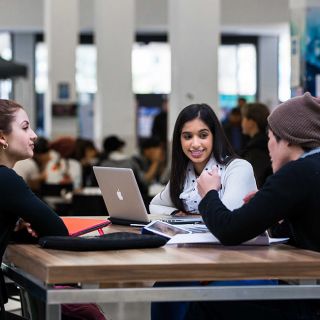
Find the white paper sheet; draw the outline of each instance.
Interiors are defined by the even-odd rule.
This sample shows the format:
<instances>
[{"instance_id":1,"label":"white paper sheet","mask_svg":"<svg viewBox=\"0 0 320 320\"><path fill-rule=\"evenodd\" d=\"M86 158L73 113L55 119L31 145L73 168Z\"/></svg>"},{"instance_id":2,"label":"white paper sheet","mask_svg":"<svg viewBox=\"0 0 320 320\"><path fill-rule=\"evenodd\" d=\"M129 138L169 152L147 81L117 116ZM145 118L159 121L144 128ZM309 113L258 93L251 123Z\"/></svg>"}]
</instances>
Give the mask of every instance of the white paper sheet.
<instances>
[{"instance_id":1,"label":"white paper sheet","mask_svg":"<svg viewBox=\"0 0 320 320\"><path fill-rule=\"evenodd\" d=\"M183 234L179 234L170 239L167 243L168 244L185 244L189 243L196 244L205 243L220 244L220 241L211 233L206 232L208 233L201 233ZM270 238L267 233L266 231L265 233L259 236L244 243L242 244L245 245L269 245L275 243L281 243L285 242L289 239L287 238Z\"/></svg>"}]
</instances>

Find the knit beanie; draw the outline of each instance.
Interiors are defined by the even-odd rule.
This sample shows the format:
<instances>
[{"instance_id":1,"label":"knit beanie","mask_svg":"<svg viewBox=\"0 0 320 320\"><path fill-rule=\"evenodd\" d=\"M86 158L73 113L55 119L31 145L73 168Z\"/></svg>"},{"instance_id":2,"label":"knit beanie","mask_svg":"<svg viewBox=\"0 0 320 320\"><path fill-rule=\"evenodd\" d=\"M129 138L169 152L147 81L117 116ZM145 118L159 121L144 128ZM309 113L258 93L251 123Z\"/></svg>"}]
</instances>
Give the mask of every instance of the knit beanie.
<instances>
[{"instance_id":1,"label":"knit beanie","mask_svg":"<svg viewBox=\"0 0 320 320\"><path fill-rule=\"evenodd\" d=\"M312 149L320 146L320 98L313 97L308 91L304 95L292 98L277 106L268 118L268 124L273 133L283 139L295 145L298 145L304 149Z\"/></svg>"}]
</instances>

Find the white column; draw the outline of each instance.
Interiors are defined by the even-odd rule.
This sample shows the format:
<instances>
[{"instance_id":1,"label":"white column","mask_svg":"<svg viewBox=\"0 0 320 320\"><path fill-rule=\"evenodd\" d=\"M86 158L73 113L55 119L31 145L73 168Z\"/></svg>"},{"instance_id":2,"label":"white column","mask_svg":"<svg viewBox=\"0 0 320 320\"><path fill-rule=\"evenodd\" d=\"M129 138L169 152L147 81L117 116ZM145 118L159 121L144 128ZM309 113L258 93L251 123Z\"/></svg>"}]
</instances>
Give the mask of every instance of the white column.
<instances>
[{"instance_id":1,"label":"white column","mask_svg":"<svg viewBox=\"0 0 320 320\"><path fill-rule=\"evenodd\" d=\"M279 75L278 68L279 46L279 41L278 37L274 36L260 36L258 44L259 60L258 73L258 85L259 101L265 104L271 108L277 105L279 101L278 96Z\"/></svg>"},{"instance_id":2,"label":"white column","mask_svg":"<svg viewBox=\"0 0 320 320\"><path fill-rule=\"evenodd\" d=\"M12 40L14 61L26 65L28 69L27 77L14 79L14 98L17 102L23 106L28 114L30 121L31 126L35 129L36 119L35 89L34 82L34 73L35 65L34 61L35 35L32 33L13 33Z\"/></svg>"},{"instance_id":3,"label":"white column","mask_svg":"<svg viewBox=\"0 0 320 320\"><path fill-rule=\"evenodd\" d=\"M72 135L77 135L77 117L63 118L52 118L52 103L72 104L76 102L75 69L76 61L76 47L78 43L78 27L79 23L78 0L44 0L44 7L45 42L48 50L48 90L45 99L45 132L49 135L55 136L67 134ZM59 88L65 84L67 87L67 97L61 98L59 95Z\"/></svg>"},{"instance_id":4,"label":"white column","mask_svg":"<svg viewBox=\"0 0 320 320\"><path fill-rule=\"evenodd\" d=\"M181 109L190 104L197 103L206 103L213 107L219 117L218 94L218 49L220 41L220 0L168 0L169 16L169 36L171 48L172 74L172 90L169 102L169 139L170 141L175 121Z\"/></svg>"},{"instance_id":5,"label":"white column","mask_svg":"<svg viewBox=\"0 0 320 320\"><path fill-rule=\"evenodd\" d=\"M123 0L119 1L109 0L95 0L94 5L95 37L97 49L97 90L94 114L94 130L95 138L99 144L104 137L111 134L116 134L127 142L127 150L131 152L135 145L135 107L132 90L132 79L131 62L132 48L134 40L134 15L135 1L131 0Z\"/></svg>"}]
</instances>

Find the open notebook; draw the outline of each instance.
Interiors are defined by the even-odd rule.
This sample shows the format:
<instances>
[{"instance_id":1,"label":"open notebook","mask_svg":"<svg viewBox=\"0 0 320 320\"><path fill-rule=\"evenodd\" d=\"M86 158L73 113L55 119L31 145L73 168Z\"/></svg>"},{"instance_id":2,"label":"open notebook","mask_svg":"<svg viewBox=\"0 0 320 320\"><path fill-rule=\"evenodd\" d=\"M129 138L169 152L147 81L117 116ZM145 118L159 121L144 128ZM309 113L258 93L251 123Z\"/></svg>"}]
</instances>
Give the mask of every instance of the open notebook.
<instances>
[{"instance_id":1,"label":"open notebook","mask_svg":"<svg viewBox=\"0 0 320 320\"><path fill-rule=\"evenodd\" d=\"M103 219L88 218L72 217L61 217L69 232L69 235L73 237L82 235L96 230L98 231L100 235L104 234L103 230L102 229L107 226L111 223L109 220Z\"/></svg>"}]
</instances>

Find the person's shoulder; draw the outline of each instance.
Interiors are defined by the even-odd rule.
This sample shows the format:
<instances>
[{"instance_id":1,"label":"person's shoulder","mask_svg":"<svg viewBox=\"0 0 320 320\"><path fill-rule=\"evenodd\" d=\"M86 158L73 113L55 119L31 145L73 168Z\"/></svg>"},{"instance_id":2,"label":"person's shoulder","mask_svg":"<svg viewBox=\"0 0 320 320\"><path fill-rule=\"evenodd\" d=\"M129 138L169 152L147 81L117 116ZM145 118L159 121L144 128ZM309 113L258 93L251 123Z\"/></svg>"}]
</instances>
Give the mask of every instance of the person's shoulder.
<instances>
[{"instance_id":1,"label":"person's shoulder","mask_svg":"<svg viewBox=\"0 0 320 320\"><path fill-rule=\"evenodd\" d=\"M313 172L315 169L318 173L320 169L320 154L315 154L317 155L313 155L297 159L298 160L288 162L287 164L283 166L280 170L286 171L288 170L292 171L294 170L300 172Z\"/></svg>"},{"instance_id":2,"label":"person's shoulder","mask_svg":"<svg viewBox=\"0 0 320 320\"><path fill-rule=\"evenodd\" d=\"M254 137L249 139L247 144L246 146L250 148L262 149L268 151L267 145L268 143L268 138L266 134L260 133L254 136Z\"/></svg>"},{"instance_id":3,"label":"person's shoulder","mask_svg":"<svg viewBox=\"0 0 320 320\"><path fill-rule=\"evenodd\" d=\"M231 176L240 178L241 179L245 177L254 177L253 168L251 164L246 160L238 158L235 158L226 165L225 170L224 179L229 179L227 178Z\"/></svg>"},{"instance_id":4,"label":"person's shoulder","mask_svg":"<svg viewBox=\"0 0 320 320\"><path fill-rule=\"evenodd\" d=\"M25 167L32 166L36 165L36 163L33 158L29 158L27 159L18 161L15 165L13 169L17 168L18 167Z\"/></svg>"},{"instance_id":5,"label":"person's shoulder","mask_svg":"<svg viewBox=\"0 0 320 320\"><path fill-rule=\"evenodd\" d=\"M17 175L14 170L5 166L0 166L0 174L2 177L9 176L13 176Z\"/></svg>"},{"instance_id":6,"label":"person's shoulder","mask_svg":"<svg viewBox=\"0 0 320 320\"><path fill-rule=\"evenodd\" d=\"M231 176L238 179L243 179L243 181L248 180L246 179L254 180L254 174L252 165L246 160L239 158L234 158L227 166L225 172L225 179L227 179Z\"/></svg>"},{"instance_id":7,"label":"person's shoulder","mask_svg":"<svg viewBox=\"0 0 320 320\"><path fill-rule=\"evenodd\" d=\"M1 180L0 186L7 189L8 187L16 182L20 182L24 180L12 169L5 166L0 166L0 182Z\"/></svg>"},{"instance_id":8,"label":"person's shoulder","mask_svg":"<svg viewBox=\"0 0 320 320\"><path fill-rule=\"evenodd\" d=\"M287 184L292 186L297 185L301 186L302 185L307 185L313 182L311 181L317 181L314 183L318 184L319 179L320 165L320 156L309 156L304 158L300 158L296 160L290 161L281 167L277 172L272 175L272 180L279 182L280 181L286 181Z\"/></svg>"},{"instance_id":9,"label":"person's shoulder","mask_svg":"<svg viewBox=\"0 0 320 320\"><path fill-rule=\"evenodd\" d=\"M36 163L33 159L29 158L29 159L22 160L17 162L14 167L13 170L18 174L23 177L25 177L27 178L30 173L31 175L36 171L38 171L38 167Z\"/></svg>"},{"instance_id":10,"label":"person's shoulder","mask_svg":"<svg viewBox=\"0 0 320 320\"><path fill-rule=\"evenodd\" d=\"M226 167L227 170L231 170L232 169L241 167L242 168L252 168L252 166L247 160L240 158L236 158L232 160L231 160Z\"/></svg>"}]
</instances>

